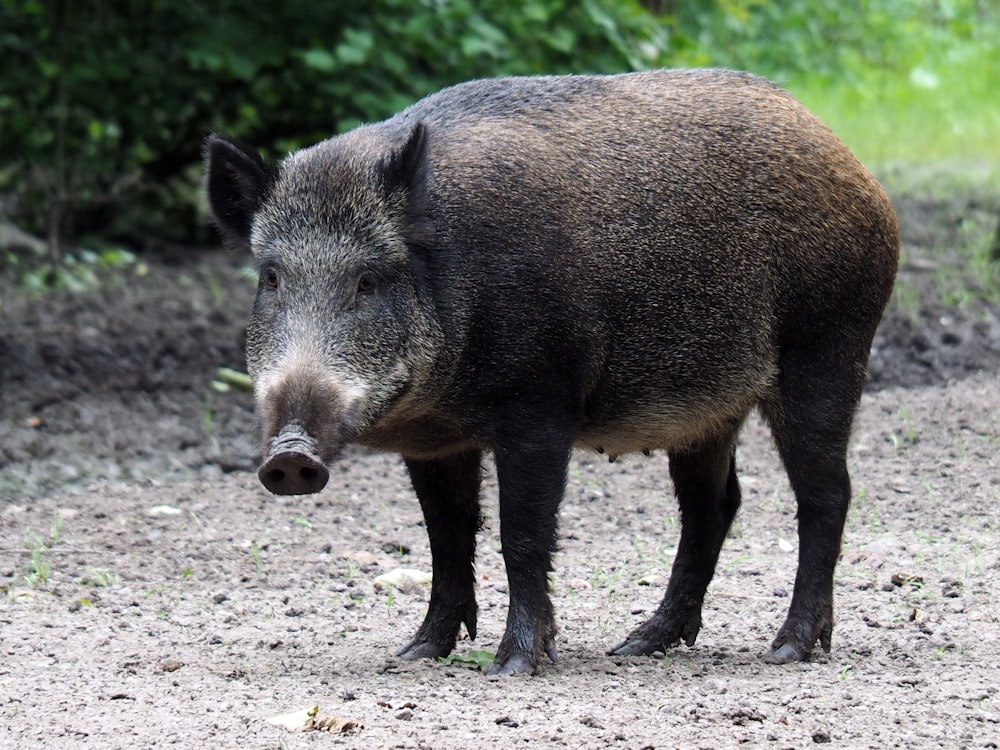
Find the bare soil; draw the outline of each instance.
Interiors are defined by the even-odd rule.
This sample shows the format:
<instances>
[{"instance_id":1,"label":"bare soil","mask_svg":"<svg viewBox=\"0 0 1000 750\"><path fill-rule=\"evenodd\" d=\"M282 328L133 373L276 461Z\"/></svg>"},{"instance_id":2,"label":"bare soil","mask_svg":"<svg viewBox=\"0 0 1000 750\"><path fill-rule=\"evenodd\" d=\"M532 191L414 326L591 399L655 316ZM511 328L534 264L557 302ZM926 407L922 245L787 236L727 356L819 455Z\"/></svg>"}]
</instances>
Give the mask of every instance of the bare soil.
<instances>
[{"instance_id":1,"label":"bare soil","mask_svg":"<svg viewBox=\"0 0 1000 750\"><path fill-rule=\"evenodd\" d=\"M418 506L398 457L353 453L336 466L326 491L311 498L278 498L264 491L252 472L258 460L250 395L219 392L211 385L217 366L243 367L241 337L253 290L240 270L246 259L215 252L179 254L109 275L97 293L35 298L6 286L0 309L0 748L37 748L516 747L630 748L811 747L998 747L1000 731L1000 309L972 295L942 298L942 281L977 291L960 245L974 228L993 229L997 195L900 191L894 196L904 229L904 260L897 294L873 346L870 385L861 405L850 454L854 493L835 590L838 619L831 654L781 668L760 661L787 610L796 564L795 504L766 430L755 417L742 434L738 457L745 502L710 586L699 641L656 658L608 657L604 652L653 611L662 595L679 532L665 456L624 457L612 465L592 453L575 455L561 518L562 544L552 579L561 657L534 677L488 678L469 663L402 663L391 656L421 622L429 591L418 583L376 588L375 577L399 567L430 571L430 557ZM498 533L495 484L488 481L479 559L479 638L455 649L464 659L495 650L504 627L507 597ZM359 721L359 730L292 733L266 719L315 705L321 714Z\"/></svg>"}]
</instances>

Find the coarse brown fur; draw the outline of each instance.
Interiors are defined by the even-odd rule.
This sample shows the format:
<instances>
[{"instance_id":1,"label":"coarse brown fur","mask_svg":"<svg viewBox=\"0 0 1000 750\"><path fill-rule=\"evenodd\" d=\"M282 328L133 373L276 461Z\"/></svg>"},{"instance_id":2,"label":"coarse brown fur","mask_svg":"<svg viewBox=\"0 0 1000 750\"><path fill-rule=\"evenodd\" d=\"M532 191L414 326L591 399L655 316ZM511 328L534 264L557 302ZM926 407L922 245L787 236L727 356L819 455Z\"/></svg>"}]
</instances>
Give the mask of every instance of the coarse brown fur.
<instances>
[{"instance_id":1,"label":"coarse brown fur","mask_svg":"<svg viewBox=\"0 0 1000 750\"><path fill-rule=\"evenodd\" d=\"M247 345L272 455L260 475L276 491L316 491L327 478L282 484L293 465L274 455L283 424L299 428L323 414L317 453L326 461L351 441L404 455L425 515L434 556L434 585L425 623L401 653L410 658L448 654L463 622L475 635L474 554L482 452L494 453L500 489L501 534L512 603L494 669L503 673L535 669L543 652L554 658L554 615L545 589L571 446L616 453L666 449L681 509L682 535L668 590L658 612L613 650L621 654L645 653L697 637L702 600L740 496L735 467L736 436L750 409L758 408L771 426L798 501L801 553L790 613L766 659L778 663L806 658L817 639L828 649L832 627L832 579L850 492L845 450L873 335L892 288L898 257L898 229L892 206L877 182L830 131L787 93L755 76L716 69L475 81L432 95L385 122L368 125L289 156L275 172L246 147L213 136L208 143L210 201L220 225L231 239L251 246L263 274ZM295 394L323 393L323 403L285 408L292 381ZM310 388L302 373L322 373L323 388Z\"/></svg>"}]
</instances>

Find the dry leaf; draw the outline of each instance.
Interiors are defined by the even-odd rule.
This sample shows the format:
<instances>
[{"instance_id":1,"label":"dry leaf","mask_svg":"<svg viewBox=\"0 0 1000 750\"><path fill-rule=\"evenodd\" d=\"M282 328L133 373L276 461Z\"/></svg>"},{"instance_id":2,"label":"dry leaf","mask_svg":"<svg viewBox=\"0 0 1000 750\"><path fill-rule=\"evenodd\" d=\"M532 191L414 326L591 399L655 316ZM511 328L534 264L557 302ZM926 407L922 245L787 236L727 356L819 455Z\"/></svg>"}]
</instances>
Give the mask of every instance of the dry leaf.
<instances>
[{"instance_id":1,"label":"dry leaf","mask_svg":"<svg viewBox=\"0 0 1000 750\"><path fill-rule=\"evenodd\" d=\"M431 583L432 578L432 574L420 570L408 568L398 568L378 576L373 581L373 585L377 588L386 588L393 587L398 588L406 583L406 581L411 581L420 585L427 585Z\"/></svg>"},{"instance_id":2,"label":"dry leaf","mask_svg":"<svg viewBox=\"0 0 1000 750\"><path fill-rule=\"evenodd\" d=\"M270 717L266 720L272 724L283 727L291 731L301 731L318 712L318 705L310 709L305 709L285 714Z\"/></svg>"},{"instance_id":3,"label":"dry leaf","mask_svg":"<svg viewBox=\"0 0 1000 750\"><path fill-rule=\"evenodd\" d=\"M320 715L318 706L268 718L268 722L294 732L323 731L338 733L348 733L360 730L364 727L359 721L328 715Z\"/></svg>"},{"instance_id":4,"label":"dry leaf","mask_svg":"<svg viewBox=\"0 0 1000 750\"><path fill-rule=\"evenodd\" d=\"M296 731L325 731L343 734L358 731L364 727L359 721L328 715L322 716L315 716L309 719L305 726Z\"/></svg>"},{"instance_id":5,"label":"dry leaf","mask_svg":"<svg viewBox=\"0 0 1000 750\"><path fill-rule=\"evenodd\" d=\"M915 587L920 587L923 583L923 577L918 575L902 573L894 573L891 577L892 584L896 586L901 586L908 584Z\"/></svg>"}]
</instances>

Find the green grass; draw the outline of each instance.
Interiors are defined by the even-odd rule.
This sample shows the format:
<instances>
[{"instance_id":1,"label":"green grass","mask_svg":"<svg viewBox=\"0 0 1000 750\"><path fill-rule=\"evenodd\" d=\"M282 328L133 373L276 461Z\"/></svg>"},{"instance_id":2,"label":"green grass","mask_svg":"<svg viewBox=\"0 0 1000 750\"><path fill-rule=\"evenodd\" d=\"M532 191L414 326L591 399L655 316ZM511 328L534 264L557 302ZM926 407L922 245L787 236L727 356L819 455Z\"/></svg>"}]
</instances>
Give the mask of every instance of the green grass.
<instances>
[{"instance_id":1,"label":"green grass","mask_svg":"<svg viewBox=\"0 0 1000 750\"><path fill-rule=\"evenodd\" d=\"M50 550L60 542L63 522L62 517L57 517L53 523L47 538L33 531L29 532L26 540L26 544L29 551L29 560L27 570L23 577L24 582L30 587L40 587L48 583L52 573Z\"/></svg>"},{"instance_id":2,"label":"green grass","mask_svg":"<svg viewBox=\"0 0 1000 750\"><path fill-rule=\"evenodd\" d=\"M48 546L45 539L32 532L27 539L29 554L29 562L28 569L23 578L24 582L31 587L41 586L48 582L51 572L51 565Z\"/></svg>"},{"instance_id":3,"label":"green grass","mask_svg":"<svg viewBox=\"0 0 1000 750\"><path fill-rule=\"evenodd\" d=\"M84 567L85 574L81 580L81 584L97 588L106 588L116 586L120 583L120 578L116 572L103 568L96 568L89 566Z\"/></svg>"},{"instance_id":4,"label":"green grass","mask_svg":"<svg viewBox=\"0 0 1000 750\"><path fill-rule=\"evenodd\" d=\"M873 66L845 80L829 83L811 77L787 81L787 87L834 131L863 162L871 166L899 161L922 162L945 160L971 160L1000 168L1000 97L997 93L997 83L1000 79L1000 48L967 42L928 54L929 59L908 71L881 70Z\"/></svg>"},{"instance_id":5,"label":"green grass","mask_svg":"<svg viewBox=\"0 0 1000 750\"><path fill-rule=\"evenodd\" d=\"M267 543L260 543L256 540L251 540L250 545L250 553L254 566L255 571L258 578L262 578L266 577L261 554L262 547L266 547Z\"/></svg>"}]
</instances>

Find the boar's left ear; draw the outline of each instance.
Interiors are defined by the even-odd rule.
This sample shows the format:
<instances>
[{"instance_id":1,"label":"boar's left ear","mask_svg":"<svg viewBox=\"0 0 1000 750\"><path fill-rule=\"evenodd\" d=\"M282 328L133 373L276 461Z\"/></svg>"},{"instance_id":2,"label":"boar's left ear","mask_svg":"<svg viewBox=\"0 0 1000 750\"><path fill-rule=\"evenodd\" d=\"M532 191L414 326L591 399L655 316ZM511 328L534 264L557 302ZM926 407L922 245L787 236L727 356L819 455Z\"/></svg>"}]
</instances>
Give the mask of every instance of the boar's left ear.
<instances>
[{"instance_id":1,"label":"boar's left ear","mask_svg":"<svg viewBox=\"0 0 1000 750\"><path fill-rule=\"evenodd\" d=\"M388 156L379 163L384 183L390 191L400 187L406 188L410 186L421 162L426 142L426 127L423 123L418 121L413 125L404 141L393 149Z\"/></svg>"},{"instance_id":2,"label":"boar's left ear","mask_svg":"<svg viewBox=\"0 0 1000 750\"><path fill-rule=\"evenodd\" d=\"M253 216L260 207L276 178L276 170L274 166L266 164L256 150L242 142L212 134L206 139L203 152L206 165L208 201L216 222L228 239L246 243L249 239Z\"/></svg>"}]
</instances>

